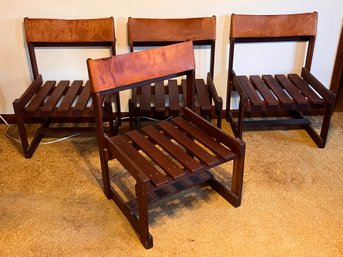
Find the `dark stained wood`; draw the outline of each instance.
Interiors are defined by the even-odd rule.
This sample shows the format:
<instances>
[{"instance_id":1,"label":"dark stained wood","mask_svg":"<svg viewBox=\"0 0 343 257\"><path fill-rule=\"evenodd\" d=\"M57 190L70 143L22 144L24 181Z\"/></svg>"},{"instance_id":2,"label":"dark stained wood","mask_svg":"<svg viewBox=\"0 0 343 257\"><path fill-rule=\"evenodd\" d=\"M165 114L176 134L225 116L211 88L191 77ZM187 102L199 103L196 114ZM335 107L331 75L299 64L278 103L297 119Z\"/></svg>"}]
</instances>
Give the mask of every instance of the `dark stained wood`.
<instances>
[{"instance_id":1,"label":"dark stained wood","mask_svg":"<svg viewBox=\"0 0 343 257\"><path fill-rule=\"evenodd\" d=\"M326 87L311 74L310 70L312 61L317 30L318 12L310 13L271 15L231 14L230 45L227 91L226 116L236 137L242 138L243 129L249 127L259 128L274 127L297 128L305 129L314 142L321 148L325 147L332 112L335 94ZM262 80L260 75L236 75L234 69L235 45L239 43L280 42L293 41L293 42L304 41L307 46L307 51L304 58L305 65L298 73L292 74L262 75ZM302 111L314 114L324 114L320 134L313 128L311 121L303 116ZM231 104L231 98L236 90L240 97L238 118L234 117ZM248 120L247 117L255 117L259 120Z\"/></svg>"},{"instance_id":2,"label":"dark stained wood","mask_svg":"<svg viewBox=\"0 0 343 257\"><path fill-rule=\"evenodd\" d=\"M47 81L43 86L37 93L26 109L27 112L34 112L38 110L38 109L42 104L44 100L49 94L55 85L56 81Z\"/></svg>"},{"instance_id":3,"label":"dark stained wood","mask_svg":"<svg viewBox=\"0 0 343 257\"><path fill-rule=\"evenodd\" d=\"M253 105L257 106L261 106L263 105L263 101L261 99L257 94L255 89L249 80L246 76L237 76L237 78L246 94L249 99Z\"/></svg>"},{"instance_id":4,"label":"dark stained wood","mask_svg":"<svg viewBox=\"0 0 343 257\"><path fill-rule=\"evenodd\" d=\"M138 63L136 52L106 59L88 60L88 66L92 88L92 96L96 115L97 135L105 195L114 201L136 231L141 242L145 248L152 248L153 240L149 232L149 224L148 205L176 193L194 186L207 183L230 203L237 208L241 204L245 148L244 142L228 135L191 110L194 103L195 71L193 49L190 42L185 42L153 49L140 51ZM169 121L165 121L128 132L124 135L110 137L105 134L102 98L122 90L140 88L143 93L146 87L152 95L159 91L166 90L162 83L160 85L156 84L167 79L173 79L180 76L186 76L185 87L187 93L186 106L183 111L184 116L179 116ZM135 198L128 201L123 199L117 188L112 188L108 165L112 159L117 159L135 181ZM232 176L233 182L231 189L215 179L209 169L232 160ZM128 65L122 70L118 69L118 63L136 63L132 65ZM174 58L179 58L178 52L185 52L182 59L175 62ZM131 78L134 71L139 73L135 78ZM212 136L206 135L207 131ZM170 58L164 59L165 55ZM190 69L189 63L193 65ZM105 75L102 71L107 71ZM118 183L122 181L112 181Z\"/></svg>"},{"instance_id":5,"label":"dark stained wood","mask_svg":"<svg viewBox=\"0 0 343 257\"><path fill-rule=\"evenodd\" d=\"M180 111L180 101L179 90L177 82L177 80L169 80L168 83L168 91L170 110L172 115L174 115L176 113L178 114Z\"/></svg>"},{"instance_id":6,"label":"dark stained wood","mask_svg":"<svg viewBox=\"0 0 343 257\"><path fill-rule=\"evenodd\" d=\"M37 18L24 18L24 27L30 62L34 80L27 89L19 98L14 100L13 104L23 150L25 158L30 158L38 146L41 139L45 136L54 135L58 132L65 132L68 127L49 127L52 118L59 117L53 121L60 123L64 123L74 119L87 118L94 120L94 114L92 105L87 106L90 100L90 89L89 85L83 86L83 81L49 81L43 82L43 79L39 72L36 54L37 47L49 47L53 48L64 47L73 48L78 47L102 47L110 50L113 56L115 53L115 40L114 21L112 17L109 18L89 19L75 19L71 20L61 19ZM42 126L36 130L36 135L30 144L27 136L25 123L41 119L45 120ZM115 134L115 129L113 124L114 120L111 106L104 104L104 108L108 108L106 115L110 124L109 127ZM120 114L120 106L117 110L116 120L119 121ZM79 130L90 130L90 127L80 127ZM116 128L120 124L116 121ZM116 96L118 103L120 98ZM71 131L76 128L70 128Z\"/></svg>"},{"instance_id":7,"label":"dark stained wood","mask_svg":"<svg viewBox=\"0 0 343 257\"><path fill-rule=\"evenodd\" d=\"M63 99L63 100L58 108L58 111L63 112L65 112L69 110L79 90L83 83L83 81L74 81L70 87L69 88Z\"/></svg>"},{"instance_id":8,"label":"dark stained wood","mask_svg":"<svg viewBox=\"0 0 343 257\"><path fill-rule=\"evenodd\" d=\"M167 19L151 18L134 18L130 17L128 20L128 31L130 50L133 53L139 46L150 47L163 46L179 42L192 41L194 46L209 46L210 50L210 65L206 84L203 79L196 79L195 103L196 109L204 118L210 120L212 112L212 101L214 105L217 118L217 126L221 127L222 98L218 96L213 82L216 32L216 16L211 17ZM174 81L169 82L171 86L168 90L160 91L151 84L151 91L156 93L151 98L150 110L140 107L139 99L145 98L139 95L139 90L132 91L132 99L130 99L129 111L131 119L136 121L136 126L139 126L139 117L144 116L160 119L164 119L178 115L181 109L186 103L186 93L185 86L182 81L182 92L175 93ZM170 106L165 102L168 98Z\"/></svg>"},{"instance_id":9,"label":"dark stained wood","mask_svg":"<svg viewBox=\"0 0 343 257\"><path fill-rule=\"evenodd\" d=\"M217 164L218 164L218 160L209 153L202 148L191 139L189 138L174 126L168 122L164 121L159 123L158 122L158 126L163 129L164 133L165 132L179 144L183 146L186 150L193 154L200 160L204 162L207 166L212 167Z\"/></svg>"},{"instance_id":10,"label":"dark stained wood","mask_svg":"<svg viewBox=\"0 0 343 257\"><path fill-rule=\"evenodd\" d=\"M57 86L49 97L45 104L41 108L42 111L52 112L56 105L59 101L65 90L68 86L69 85L69 81L60 81Z\"/></svg>"},{"instance_id":11,"label":"dark stained wood","mask_svg":"<svg viewBox=\"0 0 343 257\"><path fill-rule=\"evenodd\" d=\"M127 134L132 141L136 144L155 162L171 177L175 179L179 178L185 175L185 172L172 161L164 154L153 144L150 141L137 131L134 130L127 133Z\"/></svg>"},{"instance_id":12,"label":"dark stained wood","mask_svg":"<svg viewBox=\"0 0 343 257\"><path fill-rule=\"evenodd\" d=\"M279 104L278 98L277 100L273 95L270 90L260 76L252 75L254 76L250 76L250 79L252 83L255 87L258 92L260 93L264 100L266 105L275 106Z\"/></svg>"},{"instance_id":13,"label":"dark stained wood","mask_svg":"<svg viewBox=\"0 0 343 257\"><path fill-rule=\"evenodd\" d=\"M270 75L263 75L262 78L271 89L273 92L277 97L280 103L285 104L292 104L294 103L293 99L292 99L287 95L283 89L275 79Z\"/></svg>"},{"instance_id":14,"label":"dark stained wood","mask_svg":"<svg viewBox=\"0 0 343 257\"><path fill-rule=\"evenodd\" d=\"M198 172L202 170L203 168L199 163L191 157L187 155L185 151L178 146L171 142L170 141L168 137L167 137L158 130L156 128L149 126L147 126L142 128L142 132L143 131L161 147L170 154L177 160L186 168L192 172Z\"/></svg>"},{"instance_id":15,"label":"dark stained wood","mask_svg":"<svg viewBox=\"0 0 343 257\"><path fill-rule=\"evenodd\" d=\"M308 98L311 103L316 104L323 104L323 99L320 98L317 93L312 90L309 86L309 84L296 74L288 74L288 77L301 92L302 94Z\"/></svg>"}]
</instances>

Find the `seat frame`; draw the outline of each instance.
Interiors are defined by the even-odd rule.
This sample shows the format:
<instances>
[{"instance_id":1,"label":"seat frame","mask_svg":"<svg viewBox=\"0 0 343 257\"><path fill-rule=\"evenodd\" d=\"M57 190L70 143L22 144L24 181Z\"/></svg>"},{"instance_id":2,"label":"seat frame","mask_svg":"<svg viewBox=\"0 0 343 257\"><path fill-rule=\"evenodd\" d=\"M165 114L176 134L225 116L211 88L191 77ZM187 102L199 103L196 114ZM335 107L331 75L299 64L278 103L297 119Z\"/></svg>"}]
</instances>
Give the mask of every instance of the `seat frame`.
<instances>
[{"instance_id":1,"label":"seat frame","mask_svg":"<svg viewBox=\"0 0 343 257\"><path fill-rule=\"evenodd\" d=\"M304 128L319 148L325 147L335 98L335 93L328 89L310 72L314 49L316 36L318 12L309 13L280 15L254 15L232 14L231 19L230 44L228 74L226 113L226 120L230 122L233 131L236 137L242 138L242 131L247 128L281 127L294 128ZM305 65L302 69L300 76L296 74L282 75L284 74L256 76L237 76L233 68L235 44L239 43L280 42L284 41L307 42L307 52L305 58ZM305 111L307 115L316 115L323 114L323 118L320 135L314 128L310 120L304 116ZM237 91L240 97L237 120L235 117L236 111L231 107L231 99L233 91ZM257 117L262 118L257 120L248 120L247 117ZM283 119L288 116L291 119Z\"/></svg>"},{"instance_id":2,"label":"seat frame","mask_svg":"<svg viewBox=\"0 0 343 257\"><path fill-rule=\"evenodd\" d=\"M33 75L33 80L29 86L19 98L14 100L13 105L15 116L24 156L30 159L44 136L54 136L58 133L73 133L83 131L95 130L94 125L81 127L61 126L49 127L51 123L65 123L88 122L94 120L93 104L89 103L90 99L89 83L81 80L76 80L72 82L67 80L55 81L43 81L43 76L39 73L36 54L36 49L42 47L46 48L50 47L55 48L61 47L76 48L85 47L89 48L98 47L103 47L109 49L112 55L116 55L116 43L113 17L108 18L67 20L61 19L51 19L31 18L25 17L24 24L27 45L31 68ZM116 133L117 127L120 123L120 104L117 105L117 114L115 118L112 113L112 109L109 98L105 104L107 121L109 121L109 127L113 134ZM25 124L32 123L42 122L40 127L36 130L34 138L29 142ZM119 95L115 95L116 100L119 104Z\"/></svg>"},{"instance_id":3,"label":"seat frame","mask_svg":"<svg viewBox=\"0 0 343 257\"><path fill-rule=\"evenodd\" d=\"M228 135L218 128L191 110L194 106L194 58L192 41L167 46L101 59L87 61L96 116L97 136L105 196L113 200L134 228L141 242L145 248L151 248L153 244L153 239L149 231L148 205L152 203L196 185L205 183L210 186L235 207L240 206L242 194L243 176L245 149L245 143L241 140ZM106 135L103 126L102 100L105 95L142 86L147 86L151 83L173 78L186 75L187 93L186 104L182 116L175 117L170 121L163 121L153 125L143 127L142 131L134 130L123 135L111 136ZM110 178L109 163L111 159L116 159L135 180L135 198L127 200L111 184ZM215 178L209 169L233 160L231 189ZM210 149L209 152L203 149Z\"/></svg>"},{"instance_id":4,"label":"seat frame","mask_svg":"<svg viewBox=\"0 0 343 257\"><path fill-rule=\"evenodd\" d=\"M129 17L128 22L128 33L130 52L134 52L139 47L146 47L163 46L185 41L193 41L193 46L206 46L210 48L210 60L209 71L207 74L206 82L202 79L196 79L196 87L195 91L196 105L196 109L199 114L210 121L212 113L212 102L213 100L215 114L217 118L217 125L220 129L222 118L222 98L218 96L213 80L214 76L215 45L216 35L216 16L211 17L191 18L167 18L163 19L157 18L135 18ZM184 95L185 85L183 80L179 86L176 81L169 81L167 83L151 86L150 89L146 88L137 88L133 90L132 97L129 101L129 109L130 117L134 117L135 125L140 128L139 122L141 116L145 116L160 119L164 119L169 117L178 115L184 105ZM168 99L170 104L166 106L166 99Z\"/></svg>"}]
</instances>

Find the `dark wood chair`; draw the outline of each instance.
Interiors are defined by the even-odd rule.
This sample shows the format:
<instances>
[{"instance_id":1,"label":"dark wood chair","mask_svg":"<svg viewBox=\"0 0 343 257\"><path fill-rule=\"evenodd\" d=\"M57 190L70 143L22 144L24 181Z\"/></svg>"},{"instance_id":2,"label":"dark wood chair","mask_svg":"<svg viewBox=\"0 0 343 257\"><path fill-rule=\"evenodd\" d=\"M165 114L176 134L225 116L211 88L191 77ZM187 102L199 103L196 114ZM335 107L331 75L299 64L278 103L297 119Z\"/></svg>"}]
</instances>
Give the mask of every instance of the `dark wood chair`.
<instances>
[{"instance_id":1,"label":"dark wood chair","mask_svg":"<svg viewBox=\"0 0 343 257\"><path fill-rule=\"evenodd\" d=\"M242 138L242 132L244 128L263 126L271 127L272 126L294 128L304 128L316 144L321 148L325 147L328 132L335 99L335 94L318 81L310 71L315 42L317 26L317 12L310 13L283 15L252 15L232 14L231 19L230 44L228 76L228 83L226 113L226 118L231 124L233 130L236 137ZM242 75L238 76L234 70L234 51L236 43L279 42L282 41L303 41L307 43L307 52L304 66L299 74L256 75L250 76ZM314 114L323 114L323 119L320 135L314 128L310 120L304 116L305 112L309 115ZM237 91L240 98L239 102L238 119L234 118L234 110L231 109L230 102L233 91ZM248 120L247 117L262 117L262 120ZM269 119L272 117L278 117L275 119ZM263 119L263 117L268 117L268 119ZM285 119L287 117L291 119Z\"/></svg>"},{"instance_id":2,"label":"dark wood chair","mask_svg":"<svg viewBox=\"0 0 343 257\"><path fill-rule=\"evenodd\" d=\"M148 205L159 200L196 185L204 183L208 184L234 206L238 207L241 203L245 149L244 142L228 135L191 110L194 105L194 59L192 42L185 42L167 46L95 60L88 60L88 67L91 84L91 92L95 105L97 132L105 196L114 201L132 225L144 247L149 248L153 246L152 236L149 232L148 215ZM150 87L150 83L154 83L182 75L186 75L187 96L183 114L168 121L162 121L156 124L143 127L141 131L133 130L124 135L110 136L104 134L102 100L106 95L140 86ZM135 181L135 197L127 201L122 198L122 192L114 189L110 182L109 169L109 162L113 159L117 159ZM231 190L218 181L208 169L233 160ZM118 185L119 189L128 186Z\"/></svg>"},{"instance_id":3,"label":"dark wood chair","mask_svg":"<svg viewBox=\"0 0 343 257\"><path fill-rule=\"evenodd\" d=\"M213 82L214 72L215 47L216 31L216 16L211 17L175 19L156 19L128 18L128 32L130 51L133 52L141 47L146 47L161 46L191 40L196 47L209 48L207 52L210 53L209 71L207 74L206 82L199 78L195 80L195 102L196 112L208 120L211 120L212 106L212 101L214 104L214 108L217 119L217 126L221 128L222 112L222 98L218 96L216 89ZM139 118L143 116L161 119L165 119L171 116L178 116L184 105L185 93L185 83L183 79L180 84L175 80L170 80L165 83L161 82L155 85L149 87L137 88L133 90L132 97L129 101L129 109L130 117L135 117L135 125L139 124Z\"/></svg>"},{"instance_id":4,"label":"dark wood chair","mask_svg":"<svg viewBox=\"0 0 343 257\"><path fill-rule=\"evenodd\" d=\"M92 118L94 123L94 116L93 105L90 96L89 84L87 81L77 80L71 82L67 80L55 81L50 80L44 82L43 78L38 69L36 54L36 49L43 47L49 48L50 47L86 47L90 48L95 47L106 47L110 52L108 56L115 55L115 41L114 20L111 18L69 20L25 18L24 25L27 44L31 67L34 79L24 93L17 99L13 103L14 110L19 133L23 151L26 158L30 158L33 154L43 137L49 135L59 133L65 131L80 131L88 128L60 126L56 127L48 127L53 122L59 122L59 123L87 121ZM35 136L29 144L25 123L42 122L42 126L37 130ZM112 109L110 105L106 104L106 114L107 118L110 122L110 128L113 134L117 128L113 125ZM119 115L116 115L117 125L119 125L120 120ZM116 94L115 98L119 103L119 96ZM116 114L120 114L120 109L118 109ZM92 130L96 130L93 125Z\"/></svg>"}]
</instances>

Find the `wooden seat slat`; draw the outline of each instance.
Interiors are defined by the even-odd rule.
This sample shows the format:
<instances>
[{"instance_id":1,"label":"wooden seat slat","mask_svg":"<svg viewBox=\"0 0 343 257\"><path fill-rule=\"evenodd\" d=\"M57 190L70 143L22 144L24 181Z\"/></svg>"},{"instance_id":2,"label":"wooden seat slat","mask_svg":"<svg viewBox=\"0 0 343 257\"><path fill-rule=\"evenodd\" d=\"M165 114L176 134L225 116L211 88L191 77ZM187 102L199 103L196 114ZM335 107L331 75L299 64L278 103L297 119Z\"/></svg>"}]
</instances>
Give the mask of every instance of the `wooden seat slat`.
<instances>
[{"instance_id":1,"label":"wooden seat slat","mask_svg":"<svg viewBox=\"0 0 343 257\"><path fill-rule=\"evenodd\" d=\"M67 112L70 108L79 90L83 83L83 81L76 80L75 82L74 80L66 93L65 96L60 105L57 109L57 111L62 112Z\"/></svg>"},{"instance_id":2,"label":"wooden seat slat","mask_svg":"<svg viewBox=\"0 0 343 257\"><path fill-rule=\"evenodd\" d=\"M292 81L297 88L300 89L303 94L308 98L311 103L316 104L323 104L323 99L318 96L310 87L309 84L296 74L288 74L288 78Z\"/></svg>"},{"instance_id":3,"label":"wooden seat slat","mask_svg":"<svg viewBox=\"0 0 343 257\"><path fill-rule=\"evenodd\" d=\"M184 134L177 128L167 121L163 121L163 122L158 123L158 126L179 144L183 146L188 151L193 154L200 160L206 164L207 166L212 167L220 162L219 161L219 160L213 156L192 140Z\"/></svg>"},{"instance_id":4,"label":"wooden seat slat","mask_svg":"<svg viewBox=\"0 0 343 257\"><path fill-rule=\"evenodd\" d=\"M284 104L289 105L294 104L294 101L285 93L283 89L279 84L273 77L272 75L263 75L262 78L265 82L271 89L278 99L281 104Z\"/></svg>"},{"instance_id":5,"label":"wooden seat slat","mask_svg":"<svg viewBox=\"0 0 343 257\"><path fill-rule=\"evenodd\" d=\"M247 76L237 76L238 81L242 84L242 88L245 92L251 103L255 106L261 106L264 104L263 102L257 94L255 89L249 80Z\"/></svg>"},{"instance_id":6,"label":"wooden seat slat","mask_svg":"<svg viewBox=\"0 0 343 257\"><path fill-rule=\"evenodd\" d=\"M87 81L85 86L83 88L79 98L76 104L74 109L77 111L84 111L87 106L87 104L90 98L90 88L89 81Z\"/></svg>"},{"instance_id":7,"label":"wooden seat slat","mask_svg":"<svg viewBox=\"0 0 343 257\"><path fill-rule=\"evenodd\" d=\"M282 86L294 100L296 103L301 104L307 104L308 102L308 101L300 92L298 88L293 85L291 81L288 80L286 76L282 74L277 74L279 75L275 75L275 78Z\"/></svg>"},{"instance_id":8,"label":"wooden seat slat","mask_svg":"<svg viewBox=\"0 0 343 257\"><path fill-rule=\"evenodd\" d=\"M168 81L168 91L170 111L173 113L174 112L179 113L180 109L179 91L178 87L177 80L173 79Z\"/></svg>"},{"instance_id":9,"label":"wooden seat slat","mask_svg":"<svg viewBox=\"0 0 343 257\"><path fill-rule=\"evenodd\" d=\"M165 150L178 161L185 167L192 172L198 172L202 170L203 170L203 166L198 162L192 158L184 151L178 146L171 142L169 139L153 126L147 126L142 128L142 130L146 134Z\"/></svg>"},{"instance_id":10,"label":"wooden seat slat","mask_svg":"<svg viewBox=\"0 0 343 257\"><path fill-rule=\"evenodd\" d=\"M176 125L185 131L193 137L200 142L206 147L222 158L227 161L232 160L235 156L235 154L229 149L224 147L223 145L216 141L202 130L201 130L197 127L191 124L183 118L179 116L171 120L176 124Z\"/></svg>"},{"instance_id":11,"label":"wooden seat slat","mask_svg":"<svg viewBox=\"0 0 343 257\"><path fill-rule=\"evenodd\" d=\"M271 106L275 106L279 104L279 102L273 95L268 87L265 83L260 76L256 75L252 75L251 77L250 75L250 79L253 84L263 97L266 104Z\"/></svg>"},{"instance_id":12,"label":"wooden seat slat","mask_svg":"<svg viewBox=\"0 0 343 257\"><path fill-rule=\"evenodd\" d=\"M201 111L206 111L210 112L212 108L211 103L209 96L207 85L205 83L203 79L196 79L195 82L196 95L198 96L199 103Z\"/></svg>"},{"instance_id":13,"label":"wooden seat slat","mask_svg":"<svg viewBox=\"0 0 343 257\"><path fill-rule=\"evenodd\" d=\"M49 94L54 87L56 83L56 81L47 81L39 90L37 93L26 108L24 109L28 112L36 112L40 106L41 106L44 101L44 100Z\"/></svg>"},{"instance_id":14,"label":"wooden seat slat","mask_svg":"<svg viewBox=\"0 0 343 257\"><path fill-rule=\"evenodd\" d=\"M162 185L168 182L167 178L162 174L137 151L123 136L119 135L117 136L111 137L109 142L112 144L116 144L119 148L124 149L126 154L125 158L126 158L128 162L134 163L139 167L141 167L144 172L148 177L153 184L157 187Z\"/></svg>"},{"instance_id":15,"label":"wooden seat slat","mask_svg":"<svg viewBox=\"0 0 343 257\"><path fill-rule=\"evenodd\" d=\"M165 112L165 93L164 82L162 81L155 83L155 111L158 112Z\"/></svg>"},{"instance_id":16,"label":"wooden seat slat","mask_svg":"<svg viewBox=\"0 0 343 257\"><path fill-rule=\"evenodd\" d=\"M44 105L39 109L44 112L49 112L53 111L53 110L68 86L69 85L69 81L67 81L63 80L65 81L60 81L56 87L53 91L48 98L48 99Z\"/></svg>"},{"instance_id":17,"label":"wooden seat slat","mask_svg":"<svg viewBox=\"0 0 343 257\"><path fill-rule=\"evenodd\" d=\"M165 171L168 175L174 179L180 178L181 177L185 175L185 172L179 167L171 160L165 155L152 143L140 133L138 131L134 130L127 133L127 134L131 140L141 148L147 155Z\"/></svg>"},{"instance_id":18,"label":"wooden seat slat","mask_svg":"<svg viewBox=\"0 0 343 257\"><path fill-rule=\"evenodd\" d=\"M144 86L140 88L141 93L140 98L140 110L146 112L150 112L151 110L151 86Z\"/></svg>"}]
</instances>

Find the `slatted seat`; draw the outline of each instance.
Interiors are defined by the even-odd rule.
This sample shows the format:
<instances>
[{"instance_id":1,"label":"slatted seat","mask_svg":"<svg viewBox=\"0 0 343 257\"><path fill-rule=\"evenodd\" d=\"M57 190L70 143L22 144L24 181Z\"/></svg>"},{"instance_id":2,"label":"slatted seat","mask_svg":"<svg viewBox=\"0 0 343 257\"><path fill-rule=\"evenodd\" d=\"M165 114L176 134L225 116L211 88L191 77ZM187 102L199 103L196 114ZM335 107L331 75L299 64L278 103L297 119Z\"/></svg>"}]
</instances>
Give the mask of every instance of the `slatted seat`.
<instances>
[{"instance_id":1,"label":"slatted seat","mask_svg":"<svg viewBox=\"0 0 343 257\"><path fill-rule=\"evenodd\" d=\"M199 78L195 80L195 110L202 116L208 120L211 120L212 106L212 100L217 118L217 126L221 128L222 99L218 95L213 82L214 70L215 42L216 34L216 16L211 17L176 19L156 19L128 18L128 27L130 51L133 52L142 47L148 47L161 46L183 41L192 40L194 45L199 46L210 46L210 63L206 81ZM136 126L139 126L140 117L145 116L160 119L165 119L171 116L175 116L179 115L185 105L185 85L184 81L168 80L170 81L160 82L149 87L138 88L133 90L132 97L129 101L129 109L130 117L134 118Z\"/></svg>"},{"instance_id":2,"label":"slatted seat","mask_svg":"<svg viewBox=\"0 0 343 257\"><path fill-rule=\"evenodd\" d=\"M114 23L113 18L90 19L76 20L44 19L24 18L24 24L26 37L34 80L20 98L16 99L13 103L17 123L23 150L26 158L30 158L39 144L43 136L63 131L71 131L94 130L94 125L91 127L49 127L50 123L55 122L63 123L70 122L91 121L94 117L93 103L90 94L90 89L88 81L75 80L75 81L64 80L58 81L43 81L42 75L39 74L36 56L36 47L89 47L100 46L108 49L115 55L115 42ZM43 120L42 126L36 131L36 135L29 144L25 124L30 123L37 122L37 120ZM106 116L109 122L112 133L116 133L116 128L113 123L112 109L109 98L103 106L107 109ZM120 109L118 109L116 117L117 121L116 125L119 125ZM115 100L119 101L119 96L117 95Z\"/></svg>"},{"instance_id":3,"label":"slatted seat","mask_svg":"<svg viewBox=\"0 0 343 257\"><path fill-rule=\"evenodd\" d=\"M272 126L295 128L304 128L319 147L325 146L335 99L335 94L318 81L310 72L316 34L317 20L317 12L312 13L283 15L249 15L235 14L231 15L230 49L228 79L228 90L226 111L226 118L230 123L236 137L242 138L242 132L245 127ZM308 43L305 65L299 74L292 74L239 75L234 72L233 65L235 44L240 43L274 42L275 41L304 41ZM320 135L314 129L309 119L305 117L303 113L314 114L324 114ZM236 120L230 103L233 91L238 91L240 99L238 118ZM268 119L249 120L245 119L247 117L268 117ZM269 119L272 117L276 117L276 119ZM290 119L285 119L285 117L290 117Z\"/></svg>"},{"instance_id":4,"label":"slatted seat","mask_svg":"<svg viewBox=\"0 0 343 257\"><path fill-rule=\"evenodd\" d=\"M192 42L185 42L123 55L118 55L106 59L88 60L88 66L91 85L92 97L95 103L97 134L105 195L116 203L136 231L143 246L150 249L153 245L152 237L149 232L148 215L148 205L164 198L191 187L205 183L209 185L234 206L238 207L241 203L245 149L244 142L228 135L194 112L194 97L192 93L194 88L194 59ZM187 96L182 114L167 121L162 121L152 125L142 127L141 130L132 130L123 135L110 136L106 135L103 129L103 119L102 98L107 95L127 89L142 87L150 88L150 83L155 83L183 75L187 76L185 81ZM111 185L109 173L109 162L115 158L135 180L135 197L127 200L122 198L120 192ZM231 190L217 179L209 169L233 160L232 170L228 173L232 176ZM117 187L122 188L123 184ZM119 181L111 181L115 183Z\"/></svg>"}]
</instances>

